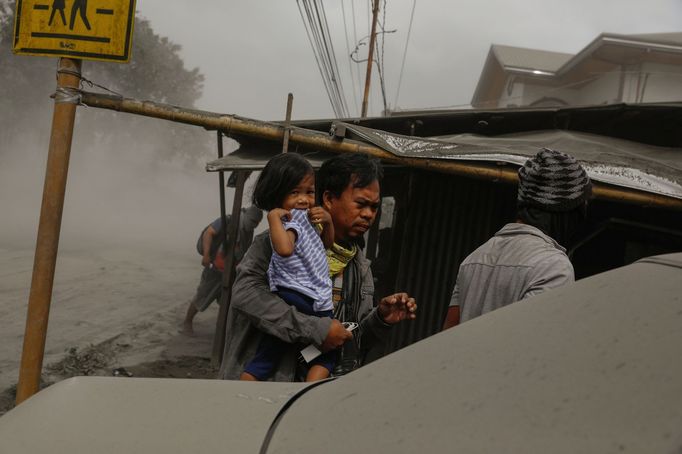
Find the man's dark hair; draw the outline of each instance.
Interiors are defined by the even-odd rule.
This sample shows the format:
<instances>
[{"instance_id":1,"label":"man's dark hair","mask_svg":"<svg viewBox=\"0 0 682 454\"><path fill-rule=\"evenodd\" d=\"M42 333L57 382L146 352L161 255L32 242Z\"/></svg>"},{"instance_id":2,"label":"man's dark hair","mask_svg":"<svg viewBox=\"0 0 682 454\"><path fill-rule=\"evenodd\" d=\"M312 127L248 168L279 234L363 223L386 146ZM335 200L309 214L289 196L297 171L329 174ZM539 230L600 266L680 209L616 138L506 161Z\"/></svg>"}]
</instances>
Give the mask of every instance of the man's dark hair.
<instances>
[{"instance_id":1,"label":"man's dark hair","mask_svg":"<svg viewBox=\"0 0 682 454\"><path fill-rule=\"evenodd\" d=\"M299 184L306 175L313 174L314 170L308 161L300 155L294 152L277 155L269 160L260 175L255 186L252 197L253 204L259 208L265 210L271 210L280 206L286 195Z\"/></svg>"},{"instance_id":2,"label":"man's dark hair","mask_svg":"<svg viewBox=\"0 0 682 454\"><path fill-rule=\"evenodd\" d=\"M351 183L354 188L364 188L376 180L379 181L383 176L383 169L379 160L362 153L347 153L337 155L325 161L319 169L316 180L316 184L318 203L321 203L323 194L328 191L336 197L340 197L343 192Z\"/></svg>"}]
</instances>

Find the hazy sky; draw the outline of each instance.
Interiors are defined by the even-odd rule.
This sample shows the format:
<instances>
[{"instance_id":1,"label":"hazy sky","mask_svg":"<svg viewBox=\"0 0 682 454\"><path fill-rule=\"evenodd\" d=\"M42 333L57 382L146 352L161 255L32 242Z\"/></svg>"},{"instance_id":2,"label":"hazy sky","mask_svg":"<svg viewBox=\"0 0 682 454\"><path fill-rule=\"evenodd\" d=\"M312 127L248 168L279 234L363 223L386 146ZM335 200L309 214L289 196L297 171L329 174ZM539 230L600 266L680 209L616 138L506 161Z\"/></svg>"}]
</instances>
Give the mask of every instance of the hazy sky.
<instances>
[{"instance_id":1,"label":"hazy sky","mask_svg":"<svg viewBox=\"0 0 682 454\"><path fill-rule=\"evenodd\" d=\"M490 45L494 43L576 53L602 32L630 34L678 31L682 28L682 0L561 0L419 0L416 6L398 106L404 109L469 104ZM267 120L283 120L287 93L294 92L293 118L331 118L333 114L295 0L240 1L222 0L136 0L139 13L150 20L155 31L183 47L182 54L188 67L199 67L206 78L204 94L197 108ZM140 141L111 148L85 149L81 144L77 122L72 153L61 239L77 243L90 232L113 240L140 238L147 232L155 241L165 236L178 248L192 254L197 233L218 214L217 175L206 173L200 160L191 168L154 164L153 145ZM40 134L34 134L34 123L16 131L13 145L0 144L6 153L0 153L0 211L13 213L0 220L0 242L34 241L41 199L49 126L46 115ZM353 42L352 8L356 12L356 39L368 35L368 0L326 0L326 11L349 105L356 115L362 86L356 86L354 99L341 5L345 7L349 38ZM384 60L388 102L393 107L413 0L386 0L386 30L398 30L386 36ZM375 71L369 115L379 115L382 108ZM47 97L51 89L45 88L46 109L53 109ZM365 64L358 68L363 83ZM79 115L88 115L87 110L79 109Z\"/></svg>"},{"instance_id":2,"label":"hazy sky","mask_svg":"<svg viewBox=\"0 0 682 454\"><path fill-rule=\"evenodd\" d=\"M676 0L482 0L419 0L416 5L401 87L396 105L402 109L465 105L470 101L490 45L494 43L572 53L576 53L602 32L629 34L680 31L682 27L682 0ZM137 0L138 13L149 19L157 32L183 47L182 54L188 67L198 67L206 77L204 94L198 108L268 120L282 119L284 115L287 93L292 91L295 97L293 115L294 119L334 117L305 31L296 0L200 0L192 2L175 0ZM358 113L366 64L360 65L360 80L356 84L354 98L344 32L343 5L351 50L354 46L354 32L351 11L355 11L355 36L359 40L368 34L369 0L326 0L324 5L351 112ZM389 105L394 105L403 54L414 0L381 0L381 17L386 3L386 30L398 30L386 36L384 51L386 92ZM383 106L379 94L379 82L374 72L369 115L379 115Z\"/></svg>"}]
</instances>

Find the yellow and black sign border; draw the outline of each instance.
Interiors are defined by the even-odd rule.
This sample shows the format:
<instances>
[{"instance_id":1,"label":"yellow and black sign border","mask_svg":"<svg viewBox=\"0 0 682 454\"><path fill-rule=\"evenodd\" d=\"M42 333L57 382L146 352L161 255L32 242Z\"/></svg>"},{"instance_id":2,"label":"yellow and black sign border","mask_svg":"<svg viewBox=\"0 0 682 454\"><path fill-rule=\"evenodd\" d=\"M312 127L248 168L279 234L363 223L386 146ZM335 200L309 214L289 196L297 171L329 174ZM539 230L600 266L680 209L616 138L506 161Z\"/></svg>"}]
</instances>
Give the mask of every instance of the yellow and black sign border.
<instances>
[{"instance_id":1,"label":"yellow and black sign border","mask_svg":"<svg viewBox=\"0 0 682 454\"><path fill-rule=\"evenodd\" d=\"M128 62L130 58L132 45L132 38L134 29L135 7L136 0L130 0L130 5L126 22L126 40L124 48L124 52L122 55L73 51L66 49L52 49L30 48L23 47L19 48L16 47L19 40L19 36L21 21L21 12L23 5L23 0L17 0L16 6L14 34L14 44L13 48L15 53L22 54L44 56L59 56L79 58L92 60L109 61Z\"/></svg>"}]
</instances>

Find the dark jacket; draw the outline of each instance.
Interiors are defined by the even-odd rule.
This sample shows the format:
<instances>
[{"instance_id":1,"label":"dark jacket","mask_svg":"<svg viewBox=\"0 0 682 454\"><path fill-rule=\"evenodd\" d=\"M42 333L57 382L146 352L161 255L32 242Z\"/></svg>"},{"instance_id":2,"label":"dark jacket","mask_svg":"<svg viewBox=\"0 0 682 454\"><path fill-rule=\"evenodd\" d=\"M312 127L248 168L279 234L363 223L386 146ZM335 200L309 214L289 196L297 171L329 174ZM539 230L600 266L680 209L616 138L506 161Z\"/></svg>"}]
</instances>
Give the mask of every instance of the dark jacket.
<instances>
[{"instance_id":1,"label":"dark jacket","mask_svg":"<svg viewBox=\"0 0 682 454\"><path fill-rule=\"evenodd\" d=\"M273 376L274 381L293 381L295 377L298 352L304 346L312 343L319 347L323 342L329 330L331 319L305 315L286 303L270 291L267 279L267 271L272 252L268 231L257 236L237 268L237 275L233 288L227 323L226 345L220 375L224 379L238 379L246 363L252 359L259 344L262 333L267 333L294 345L282 359ZM359 308L359 329L362 349L365 351L377 342L386 339L389 333L390 326L381 321L373 304L374 287L369 262L361 251L354 257L359 267L361 279L359 283L362 296Z\"/></svg>"}]
</instances>

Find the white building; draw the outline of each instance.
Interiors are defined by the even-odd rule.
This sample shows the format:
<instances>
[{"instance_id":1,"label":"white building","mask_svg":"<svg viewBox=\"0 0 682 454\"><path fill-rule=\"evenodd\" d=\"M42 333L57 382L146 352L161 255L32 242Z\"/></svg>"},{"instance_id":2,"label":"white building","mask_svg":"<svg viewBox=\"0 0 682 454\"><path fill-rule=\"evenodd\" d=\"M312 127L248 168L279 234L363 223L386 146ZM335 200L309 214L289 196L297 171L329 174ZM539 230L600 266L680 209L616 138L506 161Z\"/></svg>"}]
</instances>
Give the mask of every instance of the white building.
<instances>
[{"instance_id":1,"label":"white building","mask_svg":"<svg viewBox=\"0 0 682 454\"><path fill-rule=\"evenodd\" d=\"M603 33L576 55L492 44L471 103L474 108L486 108L528 106L555 106L601 104L682 101L682 33L670 33L627 35L620 35Z\"/></svg>"}]
</instances>

